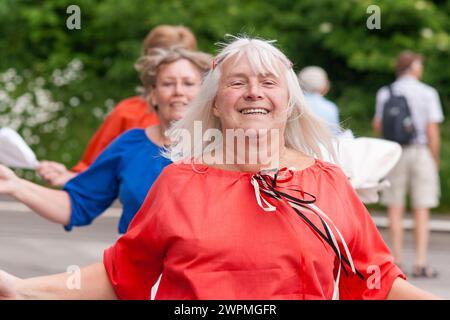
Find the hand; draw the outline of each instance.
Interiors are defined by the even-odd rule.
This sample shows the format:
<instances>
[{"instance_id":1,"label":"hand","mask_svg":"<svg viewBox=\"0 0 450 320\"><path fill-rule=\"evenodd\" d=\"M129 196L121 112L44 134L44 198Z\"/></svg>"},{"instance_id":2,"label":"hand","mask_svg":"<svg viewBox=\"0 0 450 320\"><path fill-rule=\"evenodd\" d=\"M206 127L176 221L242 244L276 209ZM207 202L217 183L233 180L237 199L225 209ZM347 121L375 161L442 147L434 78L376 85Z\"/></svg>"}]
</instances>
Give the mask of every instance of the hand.
<instances>
[{"instance_id":1,"label":"hand","mask_svg":"<svg viewBox=\"0 0 450 320\"><path fill-rule=\"evenodd\" d=\"M0 194L6 194L11 195L15 192L17 188L20 183L20 180L12 170L7 167L3 165L0 165Z\"/></svg>"},{"instance_id":2,"label":"hand","mask_svg":"<svg viewBox=\"0 0 450 320\"><path fill-rule=\"evenodd\" d=\"M0 271L0 300L18 300L22 298L18 292L18 286L21 279L18 278L1 270Z\"/></svg>"},{"instance_id":3,"label":"hand","mask_svg":"<svg viewBox=\"0 0 450 320\"><path fill-rule=\"evenodd\" d=\"M41 161L37 167L37 173L52 186L62 186L68 181L77 175L77 174L68 170L63 164L51 161Z\"/></svg>"}]
</instances>

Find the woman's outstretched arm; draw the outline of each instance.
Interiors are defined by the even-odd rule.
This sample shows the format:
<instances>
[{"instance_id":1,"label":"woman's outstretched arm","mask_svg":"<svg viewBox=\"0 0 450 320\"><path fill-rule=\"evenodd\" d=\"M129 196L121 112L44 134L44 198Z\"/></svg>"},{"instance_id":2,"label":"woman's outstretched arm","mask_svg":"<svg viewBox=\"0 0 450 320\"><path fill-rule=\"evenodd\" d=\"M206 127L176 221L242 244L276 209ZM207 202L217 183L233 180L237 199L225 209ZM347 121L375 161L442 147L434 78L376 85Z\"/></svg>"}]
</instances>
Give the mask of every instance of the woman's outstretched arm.
<instances>
[{"instance_id":1,"label":"woman's outstretched arm","mask_svg":"<svg viewBox=\"0 0 450 320\"><path fill-rule=\"evenodd\" d=\"M394 281L394 282L390 291L387 298L389 300L440 300L440 298L428 292L418 288L411 284L407 281L399 277Z\"/></svg>"},{"instance_id":2,"label":"woman's outstretched arm","mask_svg":"<svg viewBox=\"0 0 450 320\"><path fill-rule=\"evenodd\" d=\"M11 196L18 200L43 217L53 222L66 225L70 222L71 210L71 201L67 192L44 187L20 178L16 176L12 170L0 164L0 194L6 194Z\"/></svg>"},{"instance_id":3,"label":"woman's outstretched arm","mask_svg":"<svg viewBox=\"0 0 450 320\"><path fill-rule=\"evenodd\" d=\"M34 300L38 300L42 299L49 300L92 300L99 299L110 300L117 299L116 295L105 270L103 263L97 263L81 269L79 274L75 273L63 273L49 276L45 276L26 279L20 279L0 270L0 299L19 300L27 299ZM79 280L74 278L79 276Z\"/></svg>"}]
</instances>

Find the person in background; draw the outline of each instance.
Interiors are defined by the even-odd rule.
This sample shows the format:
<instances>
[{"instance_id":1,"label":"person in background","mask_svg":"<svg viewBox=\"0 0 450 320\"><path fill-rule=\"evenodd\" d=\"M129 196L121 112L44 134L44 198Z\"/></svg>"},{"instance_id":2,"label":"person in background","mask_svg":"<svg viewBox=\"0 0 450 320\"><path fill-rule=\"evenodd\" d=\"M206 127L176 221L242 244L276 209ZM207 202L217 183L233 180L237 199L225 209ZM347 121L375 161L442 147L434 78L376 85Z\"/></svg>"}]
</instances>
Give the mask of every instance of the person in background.
<instances>
[{"instance_id":1,"label":"person in background","mask_svg":"<svg viewBox=\"0 0 450 320\"><path fill-rule=\"evenodd\" d=\"M300 85L305 92L305 96L306 102L316 116L317 116L327 123L330 130L336 135L340 132L339 110L335 103L325 98L325 96L328 92L330 87L328 76L324 69L317 66L309 66L304 68L299 72L298 77Z\"/></svg>"},{"instance_id":2,"label":"person in background","mask_svg":"<svg viewBox=\"0 0 450 320\"><path fill-rule=\"evenodd\" d=\"M21 202L46 219L64 226L68 232L74 226L88 225L101 214L118 198L123 206L118 228L119 233L125 233L131 221L143 202L150 188L163 169L171 162L162 156L163 147L169 143L165 133L173 122L181 119L200 87L203 74L210 68L210 56L204 53L177 48L154 48L138 60L137 67L143 84L146 89L145 94L160 119L160 123L143 129L139 128L131 129L122 134L105 149L89 168L66 183L63 191L47 188L19 178L7 167L0 165L0 194L6 194Z\"/></svg>"},{"instance_id":3,"label":"person in background","mask_svg":"<svg viewBox=\"0 0 450 320\"><path fill-rule=\"evenodd\" d=\"M158 114L152 111L147 101L141 96L135 96L120 101L118 104L106 118L89 142L82 158L72 169L68 170L64 164L51 161L41 161L37 168L38 174L52 186L61 186L81 172L86 170L106 147L117 137L122 133L133 128L145 128L151 125L159 124ZM190 50L197 50L197 42L195 36L189 28L183 26L163 25L159 25L150 31L143 42L143 52L144 56L152 48L176 46Z\"/></svg>"},{"instance_id":4,"label":"person in background","mask_svg":"<svg viewBox=\"0 0 450 320\"><path fill-rule=\"evenodd\" d=\"M388 207L388 214L390 222L390 238L396 263L403 268L403 225L402 221L406 205L406 195L410 193L411 205L414 214L415 224L414 236L415 240L415 260L412 275L416 277L437 277L437 271L427 264L427 253L429 233L428 225L430 209L438 206L440 191L438 174L440 151L440 132L439 125L444 119L439 96L436 90L430 86L420 81L423 73L423 57L410 51L404 51L397 57L396 66L397 79L391 86L393 94L405 97L410 111L416 134L411 142L402 146L402 155L399 162L390 173L387 178L392 185L382 193L381 203ZM373 122L373 127L376 133L381 134L383 130L383 109L390 96L389 90L386 85L378 91L376 97L376 110Z\"/></svg>"}]
</instances>

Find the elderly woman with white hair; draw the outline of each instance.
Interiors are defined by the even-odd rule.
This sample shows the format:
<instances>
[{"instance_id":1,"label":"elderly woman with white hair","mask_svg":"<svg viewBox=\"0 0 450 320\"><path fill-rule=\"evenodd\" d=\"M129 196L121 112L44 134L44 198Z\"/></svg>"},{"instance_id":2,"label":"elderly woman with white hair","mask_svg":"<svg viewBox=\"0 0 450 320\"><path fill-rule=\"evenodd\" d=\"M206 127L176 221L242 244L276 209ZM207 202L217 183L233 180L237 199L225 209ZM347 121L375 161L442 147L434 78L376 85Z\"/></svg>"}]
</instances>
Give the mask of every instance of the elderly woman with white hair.
<instances>
[{"instance_id":1,"label":"elderly woman with white hair","mask_svg":"<svg viewBox=\"0 0 450 320\"><path fill-rule=\"evenodd\" d=\"M165 153L179 161L166 167L153 186L126 234L104 253L104 262L81 269L81 290L68 290L65 285L68 274L22 280L4 273L0 277L0 295L4 298L20 298L149 299L151 289L161 272L162 276L156 299L337 299L434 298L434 296L409 284L401 271L393 262L392 257L365 208L339 168L321 160L320 144L328 148L331 144L328 130L308 110L291 63L286 56L269 42L257 39L235 38L214 58L213 69L207 74L201 89L185 116L172 127L169 134L174 145ZM265 158L263 162L259 149L262 144ZM243 158L237 155L241 147L245 152ZM239 141L241 132L249 133Z\"/></svg>"}]
</instances>

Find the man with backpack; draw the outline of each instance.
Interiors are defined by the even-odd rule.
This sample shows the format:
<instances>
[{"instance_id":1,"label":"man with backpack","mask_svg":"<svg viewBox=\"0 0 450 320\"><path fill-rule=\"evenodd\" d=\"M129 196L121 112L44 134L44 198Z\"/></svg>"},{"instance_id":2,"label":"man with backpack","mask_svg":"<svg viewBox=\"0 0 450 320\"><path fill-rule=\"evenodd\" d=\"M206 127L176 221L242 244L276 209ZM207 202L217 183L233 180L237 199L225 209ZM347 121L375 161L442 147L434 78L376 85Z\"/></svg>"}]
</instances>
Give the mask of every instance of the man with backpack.
<instances>
[{"instance_id":1,"label":"man with backpack","mask_svg":"<svg viewBox=\"0 0 450 320\"><path fill-rule=\"evenodd\" d=\"M415 241L415 261L412 277L425 277L432 278L437 276L437 271L427 264L427 250L429 234L428 224L430 209L438 206L440 193L438 169L439 165L440 141L440 132L439 125L444 119L440 100L436 90L420 81L423 71L423 57L410 51L404 51L398 57L396 63L396 81L390 85L383 87L377 92L376 101L376 111L373 123L374 130L386 139L397 142L402 145L403 152L400 160L388 176L391 186L383 192L381 202L388 207L388 212L390 223L390 235L394 258L397 264L403 267L403 252L402 248L403 236L403 230L402 221L406 205L406 196L409 192L415 223L414 237Z\"/></svg>"}]
</instances>

